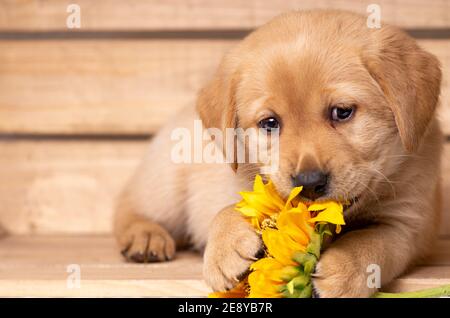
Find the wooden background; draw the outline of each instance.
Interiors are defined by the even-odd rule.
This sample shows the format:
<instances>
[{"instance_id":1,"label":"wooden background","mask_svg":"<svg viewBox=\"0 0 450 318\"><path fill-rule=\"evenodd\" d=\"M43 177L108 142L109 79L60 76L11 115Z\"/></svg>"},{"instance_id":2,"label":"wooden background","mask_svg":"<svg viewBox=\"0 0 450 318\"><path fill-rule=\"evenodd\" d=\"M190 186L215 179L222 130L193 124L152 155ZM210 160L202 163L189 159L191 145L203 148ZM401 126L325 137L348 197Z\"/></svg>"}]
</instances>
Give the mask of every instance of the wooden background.
<instances>
[{"instance_id":1,"label":"wooden background","mask_svg":"<svg viewBox=\"0 0 450 318\"><path fill-rule=\"evenodd\" d=\"M169 1L143 0L75 0L0 0L0 221L11 233L30 234L106 233L110 231L113 200L140 159L148 139L171 114L195 100L196 92L213 72L223 54L250 30L281 12L291 9L316 8L342 8L364 13L372 1L344 0L333 1L315 0L292 1L221 0ZM378 0L383 20L403 27L419 40L420 44L441 59L444 76L440 117L449 142L450 132L450 0ZM445 147L443 170L445 207L441 235L450 235L450 142ZM81 30L66 29L66 8L70 2L81 6Z\"/></svg>"}]
</instances>

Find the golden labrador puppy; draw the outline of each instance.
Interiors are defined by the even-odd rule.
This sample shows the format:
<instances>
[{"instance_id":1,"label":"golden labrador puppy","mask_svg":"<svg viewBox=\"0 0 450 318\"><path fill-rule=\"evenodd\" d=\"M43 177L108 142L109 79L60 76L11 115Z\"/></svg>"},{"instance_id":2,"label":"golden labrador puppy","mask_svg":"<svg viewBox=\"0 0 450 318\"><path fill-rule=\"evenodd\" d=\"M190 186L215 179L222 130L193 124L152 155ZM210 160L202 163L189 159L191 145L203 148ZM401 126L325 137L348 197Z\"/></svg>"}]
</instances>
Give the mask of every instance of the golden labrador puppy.
<instances>
[{"instance_id":1,"label":"golden labrador puppy","mask_svg":"<svg viewBox=\"0 0 450 318\"><path fill-rule=\"evenodd\" d=\"M192 132L194 119L200 118L206 128L259 128L279 132L279 169L270 176L280 193L287 195L294 186L303 185L305 199L346 199L352 203L345 211L346 225L343 232L324 253L316 269L314 280L315 291L322 297L367 297L375 290L366 284L368 265L375 264L381 268L381 283L386 284L402 273L429 249L438 224L440 160L442 137L435 115L440 89L441 75L439 63L436 58L419 47L415 40L397 28L385 25L379 29L367 28L365 16L339 11L287 12L247 36L238 46L226 55L214 77L199 94L197 105L187 109L170 121L152 141L148 154L121 197L115 220L115 233L125 256L135 262L162 261L174 258L175 246L190 244L200 250L205 247L204 274L207 282L215 291L234 287L239 276L245 273L261 249L261 239L232 207L239 199L238 192L249 187L261 164L175 164L171 156L173 144L172 131L183 126Z\"/></svg>"}]
</instances>

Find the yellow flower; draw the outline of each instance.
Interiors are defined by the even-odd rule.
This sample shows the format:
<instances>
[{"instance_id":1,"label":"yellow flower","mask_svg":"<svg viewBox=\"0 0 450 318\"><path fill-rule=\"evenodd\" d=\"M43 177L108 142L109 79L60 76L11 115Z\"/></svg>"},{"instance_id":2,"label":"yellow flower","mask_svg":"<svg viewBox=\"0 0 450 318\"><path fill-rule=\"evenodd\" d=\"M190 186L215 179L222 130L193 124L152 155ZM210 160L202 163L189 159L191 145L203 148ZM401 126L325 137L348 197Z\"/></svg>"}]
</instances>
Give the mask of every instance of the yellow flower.
<instances>
[{"instance_id":1,"label":"yellow flower","mask_svg":"<svg viewBox=\"0 0 450 318\"><path fill-rule=\"evenodd\" d=\"M288 234L292 239L306 247L309 242L310 238L313 231L314 231L314 227L310 223L310 213L307 208L304 204L300 203L296 208L293 208L283 213L281 213L277 219L277 228L282 231Z\"/></svg>"},{"instance_id":2,"label":"yellow flower","mask_svg":"<svg viewBox=\"0 0 450 318\"><path fill-rule=\"evenodd\" d=\"M242 213L251 223L257 232L262 234L262 239L266 248L266 256L252 264L250 268L251 272L248 277L232 290L224 293L212 293L211 297L250 297L267 298L278 297L311 297L312 290L311 275L320 255L320 250L323 234L328 232L326 224L335 224L337 234L341 229L341 225L345 224L343 216L343 208L341 202L327 201L309 204L299 201L298 194L302 191L302 187L293 188L286 202L280 197L271 181L264 185L261 176L256 176L252 192L241 192L243 200L236 205L236 210Z\"/></svg>"},{"instance_id":3,"label":"yellow flower","mask_svg":"<svg viewBox=\"0 0 450 318\"><path fill-rule=\"evenodd\" d=\"M257 175L254 182L253 191L247 191L239 192L243 199L243 200L236 205L236 210L242 213L245 217L249 219L253 227L254 227L259 231L261 223L264 219L269 218L273 215L280 212L284 208L285 204L284 200L279 195L276 191L275 187L271 181L266 184L263 183L261 176Z\"/></svg>"},{"instance_id":4,"label":"yellow flower","mask_svg":"<svg viewBox=\"0 0 450 318\"><path fill-rule=\"evenodd\" d=\"M336 225L336 233L340 233L341 229L341 225L345 225L343 214L343 204L333 201L324 201L326 202L314 203L308 207L308 210L314 212L319 212L316 217L310 219L309 222L313 223L324 222L330 223Z\"/></svg>"},{"instance_id":5,"label":"yellow flower","mask_svg":"<svg viewBox=\"0 0 450 318\"><path fill-rule=\"evenodd\" d=\"M287 206L279 213L276 223L276 228L264 228L262 231L262 238L267 250L269 256L259 260L251 266L251 272L248 279L250 290L249 297L267 298L280 297L284 297L286 294L297 295L301 294L295 289L299 282L309 282L309 278L300 272L299 264L294 258L299 252L305 253L311 240L311 236L314 232L314 228L310 223L310 213L306 205L300 202L296 208ZM291 194L288 200L289 203L301 191L295 190ZM303 283L302 288L305 289Z\"/></svg>"},{"instance_id":6,"label":"yellow flower","mask_svg":"<svg viewBox=\"0 0 450 318\"><path fill-rule=\"evenodd\" d=\"M293 258L294 252L303 252L305 251L310 240L310 236L314 229L308 222L310 218L310 215L307 209L303 204L299 204L299 207L281 212L277 218L276 229L271 228L267 228L262 231L262 238L269 255L273 257L284 265L294 265L296 264Z\"/></svg>"},{"instance_id":7,"label":"yellow flower","mask_svg":"<svg viewBox=\"0 0 450 318\"><path fill-rule=\"evenodd\" d=\"M282 287L290 280L298 274L299 270L294 266L286 266L275 259L269 257L267 258L263 258L252 264L250 268L252 271L248 277L248 282L250 286L249 298L278 298L282 296L281 291Z\"/></svg>"},{"instance_id":8,"label":"yellow flower","mask_svg":"<svg viewBox=\"0 0 450 318\"><path fill-rule=\"evenodd\" d=\"M270 256L274 257L277 260L284 265L296 265L292 258L293 253L296 251L305 251L305 246L295 241L286 233L276 229L268 228L263 231L262 235L263 241L265 245Z\"/></svg>"},{"instance_id":9,"label":"yellow flower","mask_svg":"<svg viewBox=\"0 0 450 318\"><path fill-rule=\"evenodd\" d=\"M224 292L214 292L209 294L207 298L246 298L248 295L247 288L248 290L248 284L247 280L244 280L240 282L232 289Z\"/></svg>"}]
</instances>

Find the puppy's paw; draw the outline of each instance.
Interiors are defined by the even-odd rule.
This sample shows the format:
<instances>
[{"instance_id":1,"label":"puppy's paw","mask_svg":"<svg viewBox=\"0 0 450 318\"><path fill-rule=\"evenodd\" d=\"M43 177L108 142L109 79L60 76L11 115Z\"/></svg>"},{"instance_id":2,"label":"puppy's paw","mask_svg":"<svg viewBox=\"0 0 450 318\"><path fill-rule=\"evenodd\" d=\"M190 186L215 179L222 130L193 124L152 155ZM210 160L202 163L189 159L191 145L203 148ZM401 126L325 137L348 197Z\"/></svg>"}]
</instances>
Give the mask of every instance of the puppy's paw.
<instances>
[{"instance_id":1,"label":"puppy's paw","mask_svg":"<svg viewBox=\"0 0 450 318\"><path fill-rule=\"evenodd\" d=\"M132 261L141 263L167 261L173 259L176 248L175 242L168 232L162 227L157 224L145 221L139 221L132 224L122 233L118 234L118 239L123 256Z\"/></svg>"},{"instance_id":2,"label":"puppy's paw","mask_svg":"<svg viewBox=\"0 0 450 318\"><path fill-rule=\"evenodd\" d=\"M314 291L314 295L321 298L333 298L340 297L345 298L368 297L375 291L368 288L367 281L366 270L359 265L357 260L349 254L340 249L336 250L331 247L321 257L316 269L313 280Z\"/></svg>"},{"instance_id":3,"label":"puppy's paw","mask_svg":"<svg viewBox=\"0 0 450 318\"><path fill-rule=\"evenodd\" d=\"M231 231L223 235L218 235L209 239L204 256L204 264L203 273L207 284L215 291L224 291L233 288L239 281L249 270L250 265L263 254L263 245L260 236L247 224L236 224L236 227Z\"/></svg>"}]
</instances>

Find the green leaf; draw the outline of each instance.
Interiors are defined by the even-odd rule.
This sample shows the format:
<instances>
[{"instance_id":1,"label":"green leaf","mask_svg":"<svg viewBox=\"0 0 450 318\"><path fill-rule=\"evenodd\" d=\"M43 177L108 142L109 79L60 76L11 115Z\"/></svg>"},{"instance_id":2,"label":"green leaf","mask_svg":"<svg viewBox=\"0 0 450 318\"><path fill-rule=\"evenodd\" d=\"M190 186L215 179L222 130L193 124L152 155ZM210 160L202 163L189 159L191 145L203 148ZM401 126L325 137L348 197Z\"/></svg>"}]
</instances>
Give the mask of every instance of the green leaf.
<instances>
[{"instance_id":1,"label":"green leaf","mask_svg":"<svg viewBox=\"0 0 450 318\"><path fill-rule=\"evenodd\" d=\"M317 261L317 259L313 254L302 252L295 252L293 256L293 260L302 265L307 262L312 261Z\"/></svg>"},{"instance_id":2,"label":"green leaf","mask_svg":"<svg viewBox=\"0 0 450 318\"><path fill-rule=\"evenodd\" d=\"M301 275L292 279L288 284L292 284L295 289L297 290L301 290L310 282L310 278L309 275Z\"/></svg>"},{"instance_id":3,"label":"green leaf","mask_svg":"<svg viewBox=\"0 0 450 318\"><path fill-rule=\"evenodd\" d=\"M315 266L317 262L315 258L310 260L309 260L303 264L303 268L304 274L309 276L314 272Z\"/></svg>"},{"instance_id":4,"label":"green leaf","mask_svg":"<svg viewBox=\"0 0 450 318\"><path fill-rule=\"evenodd\" d=\"M312 296L312 286L310 282L308 285L304 287L302 291L300 293L298 298L311 298Z\"/></svg>"},{"instance_id":5,"label":"green leaf","mask_svg":"<svg viewBox=\"0 0 450 318\"><path fill-rule=\"evenodd\" d=\"M301 273L301 268L298 266L287 266L282 269L281 277L280 278L284 281L289 281L293 278Z\"/></svg>"},{"instance_id":6,"label":"green leaf","mask_svg":"<svg viewBox=\"0 0 450 318\"><path fill-rule=\"evenodd\" d=\"M284 298L311 298L312 296L312 287L311 283L306 284L303 288L294 288L289 291L290 290L286 289L282 292ZM294 283L291 283L292 286L294 286Z\"/></svg>"},{"instance_id":7,"label":"green leaf","mask_svg":"<svg viewBox=\"0 0 450 318\"><path fill-rule=\"evenodd\" d=\"M294 289L291 294L287 289L283 292L282 291L283 298L300 298L301 292L302 291L296 290Z\"/></svg>"},{"instance_id":8,"label":"green leaf","mask_svg":"<svg viewBox=\"0 0 450 318\"><path fill-rule=\"evenodd\" d=\"M313 254L318 260L320 256L321 245L322 241L322 237L320 233L314 232L311 236L310 242L307 247L306 251L311 254Z\"/></svg>"},{"instance_id":9,"label":"green leaf","mask_svg":"<svg viewBox=\"0 0 450 318\"><path fill-rule=\"evenodd\" d=\"M287 285L286 283L286 288L289 294L290 295L294 294L295 288L293 280L291 280Z\"/></svg>"}]
</instances>

